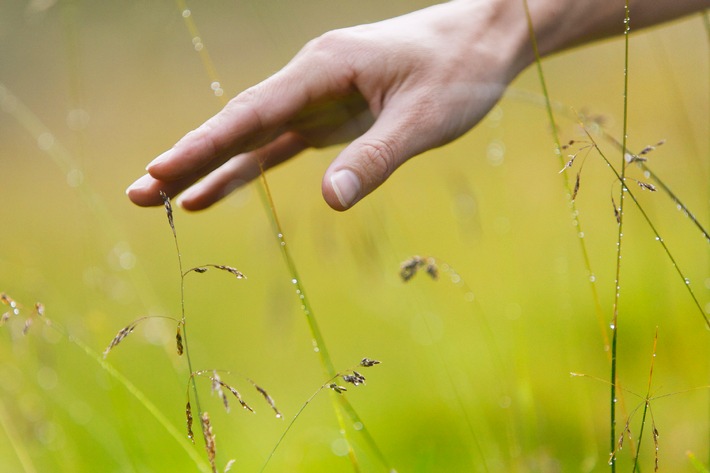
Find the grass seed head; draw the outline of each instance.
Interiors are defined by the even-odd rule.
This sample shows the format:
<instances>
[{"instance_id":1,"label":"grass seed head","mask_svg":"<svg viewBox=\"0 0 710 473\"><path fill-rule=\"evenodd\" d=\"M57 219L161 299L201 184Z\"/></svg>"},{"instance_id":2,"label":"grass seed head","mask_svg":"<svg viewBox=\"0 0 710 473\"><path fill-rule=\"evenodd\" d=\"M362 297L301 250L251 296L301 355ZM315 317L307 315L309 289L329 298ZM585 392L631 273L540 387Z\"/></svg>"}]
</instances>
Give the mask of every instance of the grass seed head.
<instances>
[{"instance_id":1,"label":"grass seed head","mask_svg":"<svg viewBox=\"0 0 710 473\"><path fill-rule=\"evenodd\" d=\"M337 393L340 394L347 391L347 388L343 387L345 386L340 386L336 383L330 383L328 387Z\"/></svg>"},{"instance_id":2,"label":"grass seed head","mask_svg":"<svg viewBox=\"0 0 710 473\"><path fill-rule=\"evenodd\" d=\"M416 273L420 267L424 265L424 261L421 257L417 256L413 256L413 257L401 263L400 268L400 275L402 279L406 282L410 280Z\"/></svg>"},{"instance_id":3,"label":"grass seed head","mask_svg":"<svg viewBox=\"0 0 710 473\"><path fill-rule=\"evenodd\" d=\"M640 181L637 181L637 183L642 189L651 191L652 192L656 192L656 190L657 190L655 186L649 183L644 182Z\"/></svg>"},{"instance_id":4,"label":"grass seed head","mask_svg":"<svg viewBox=\"0 0 710 473\"><path fill-rule=\"evenodd\" d=\"M375 365L380 364L380 361L372 359L367 358L363 358L360 363L360 366L367 367L371 367Z\"/></svg>"},{"instance_id":5,"label":"grass seed head","mask_svg":"<svg viewBox=\"0 0 710 473\"><path fill-rule=\"evenodd\" d=\"M159 191L161 197L164 203L165 208L169 224L174 234L175 233L175 229L173 217L173 211L170 199L163 191Z\"/></svg>"},{"instance_id":6,"label":"grass seed head","mask_svg":"<svg viewBox=\"0 0 710 473\"><path fill-rule=\"evenodd\" d=\"M24 326L22 331L23 335L26 335L28 332L33 322L33 319L31 318L27 318L25 321Z\"/></svg>"},{"instance_id":7,"label":"grass seed head","mask_svg":"<svg viewBox=\"0 0 710 473\"><path fill-rule=\"evenodd\" d=\"M611 199L612 202L614 213L615 218L617 222L617 224L621 224L621 215L620 210L617 206L613 197L613 195Z\"/></svg>"},{"instance_id":8,"label":"grass seed head","mask_svg":"<svg viewBox=\"0 0 710 473\"><path fill-rule=\"evenodd\" d=\"M214 393L216 392L218 396L222 401L225 408L226 412L230 411L229 401L222 388L224 386L230 388L223 382L222 382L217 372L218 371L213 371L213 374L210 378L212 382L212 392Z\"/></svg>"},{"instance_id":9,"label":"grass seed head","mask_svg":"<svg viewBox=\"0 0 710 473\"><path fill-rule=\"evenodd\" d=\"M103 357L106 358L110 351L128 336L134 330L138 323L141 319L137 320L139 321L135 321L120 330L113 339L107 348L103 351Z\"/></svg>"},{"instance_id":10,"label":"grass seed head","mask_svg":"<svg viewBox=\"0 0 710 473\"><path fill-rule=\"evenodd\" d=\"M225 386L235 397L243 408L253 413L255 413L254 409L251 408L243 399L240 394L236 389L231 386L224 384L224 388Z\"/></svg>"},{"instance_id":11,"label":"grass seed head","mask_svg":"<svg viewBox=\"0 0 710 473\"><path fill-rule=\"evenodd\" d=\"M433 258L428 258L427 260L427 264L425 270L426 272L432 279L437 280L438 278L438 268Z\"/></svg>"},{"instance_id":12,"label":"grass seed head","mask_svg":"<svg viewBox=\"0 0 710 473\"><path fill-rule=\"evenodd\" d=\"M364 376L356 371L352 371L354 372L351 374L342 375L342 379L347 383L353 384L355 386L362 384L364 385L366 380Z\"/></svg>"},{"instance_id":13,"label":"grass seed head","mask_svg":"<svg viewBox=\"0 0 710 473\"><path fill-rule=\"evenodd\" d=\"M246 279L246 276L241 272L235 268L230 266L220 265L214 265L215 268L221 270L226 271L232 274L238 279Z\"/></svg>"},{"instance_id":14,"label":"grass seed head","mask_svg":"<svg viewBox=\"0 0 710 473\"><path fill-rule=\"evenodd\" d=\"M400 264L400 276L405 283L415 276L419 269L424 268L426 272L432 279L436 280L438 277L438 268L435 259L431 257L423 258L416 255Z\"/></svg>"},{"instance_id":15,"label":"grass seed head","mask_svg":"<svg viewBox=\"0 0 710 473\"><path fill-rule=\"evenodd\" d=\"M176 337L176 347L178 356L180 356L184 353L183 339L181 331L181 324L178 324L177 328Z\"/></svg>"},{"instance_id":16,"label":"grass seed head","mask_svg":"<svg viewBox=\"0 0 710 473\"><path fill-rule=\"evenodd\" d=\"M581 181L581 171L577 173L575 183L572 194L571 200L575 200L579 190Z\"/></svg>"},{"instance_id":17,"label":"grass seed head","mask_svg":"<svg viewBox=\"0 0 710 473\"><path fill-rule=\"evenodd\" d=\"M269 405L274 412L277 418L283 418L283 416L277 407L273 399L267 392L267 391L252 381L252 383L256 390L262 395L265 400Z\"/></svg>"},{"instance_id":18,"label":"grass seed head","mask_svg":"<svg viewBox=\"0 0 710 473\"><path fill-rule=\"evenodd\" d=\"M19 307L18 305L10 296L3 292L4 293L0 293L0 302L1 302L5 305L9 306L11 309L12 315L19 315Z\"/></svg>"},{"instance_id":19,"label":"grass seed head","mask_svg":"<svg viewBox=\"0 0 710 473\"><path fill-rule=\"evenodd\" d=\"M188 438L192 441L193 445L194 443L194 434L192 430L193 419L191 405L188 399L186 406L186 421Z\"/></svg>"},{"instance_id":20,"label":"grass seed head","mask_svg":"<svg viewBox=\"0 0 710 473\"><path fill-rule=\"evenodd\" d=\"M216 453L216 447L215 436L213 432L208 412L203 412L201 416L201 423L205 444L205 449L207 453L208 457L213 473L217 472L215 461Z\"/></svg>"}]
</instances>

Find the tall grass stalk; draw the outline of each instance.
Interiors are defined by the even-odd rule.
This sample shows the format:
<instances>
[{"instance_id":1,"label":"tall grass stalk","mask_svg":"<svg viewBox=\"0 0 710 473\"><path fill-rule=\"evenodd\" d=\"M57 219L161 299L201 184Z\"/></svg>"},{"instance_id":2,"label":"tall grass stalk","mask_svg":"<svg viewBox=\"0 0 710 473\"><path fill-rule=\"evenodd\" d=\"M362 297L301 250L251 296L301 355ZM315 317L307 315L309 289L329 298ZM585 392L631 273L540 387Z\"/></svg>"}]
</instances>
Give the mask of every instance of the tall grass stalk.
<instances>
[{"instance_id":1,"label":"tall grass stalk","mask_svg":"<svg viewBox=\"0 0 710 473\"><path fill-rule=\"evenodd\" d=\"M653 373L656 356L656 352L658 337L658 328L657 326L654 338L652 354L649 373L648 385L642 415L640 430L637 445L636 454L634 458L634 464L633 471L639 471L639 467L638 463L646 420L647 413L650 408L650 402ZM654 437L656 437L655 430L655 425L654 428Z\"/></svg>"},{"instance_id":2,"label":"tall grass stalk","mask_svg":"<svg viewBox=\"0 0 710 473\"><path fill-rule=\"evenodd\" d=\"M336 373L333 363L301 280L298 273L296 264L291 254L285 238L283 229L279 220L262 164L259 160L260 174L260 194L273 229L277 236L278 243L297 296L299 305L306 318L312 338L313 350L318 353L322 369L327 377L334 377ZM360 471L359 463L351 442L348 438L347 430L341 409L350 417L352 421L363 425L361 432L368 446L376 455L382 464L389 470L392 470L384 455L357 413L344 396L339 396L335 393L331 393L331 401L339 426L340 432L348 447L348 455L355 471ZM189 33L192 38L200 38L199 31L185 0L176 0L176 4L184 19ZM206 47L202 44L198 51L207 74L213 84L222 84ZM216 94L224 107L227 102L222 93Z\"/></svg>"},{"instance_id":3,"label":"tall grass stalk","mask_svg":"<svg viewBox=\"0 0 710 473\"><path fill-rule=\"evenodd\" d=\"M710 320L706 314L700 302L692 288L690 281L682 270L668 247L650 218L632 191L624 186L625 179L601 150L594 140L589 131L582 125L583 130L592 143L597 152L615 175L616 178L625 190L625 194L633 201L643 218L649 226L656 239L662 247L665 253L679 277L683 283L706 326L710 329Z\"/></svg>"},{"instance_id":4,"label":"tall grass stalk","mask_svg":"<svg viewBox=\"0 0 710 473\"><path fill-rule=\"evenodd\" d=\"M87 206L99 223L98 227L102 229L107 240L115 240L128 241L120 236L124 233L118 225L98 193L83 179L78 162L73 156L55 137L49 128L16 96L5 85L0 82L0 108L13 117L38 143L44 152L65 175L70 186L76 189L81 199ZM83 350L90 357L99 363L102 369L123 385L186 451L193 460L200 471L209 472L209 468L195 452L192 447L147 396L90 347L77 338L69 335L54 322L49 326ZM155 300L155 296L151 291L152 286L142 271L131 271L132 284L143 303L149 305L150 301ZM17 449L13 440L13 448Z\"/></svg>"},{"instance_id":5,"label":"tall grass stalk","mask_svg":"<svg viewBox=\"0 0 710 473\"><path fill-rule=\"evenodd\" d=\"M192 445L149 398L134 384L105 359L105 355L99 354L80 339L72 335L60 324L44 315L40 318L48 328L56 333L61 337L80 349L83 353L93 360L112 378L124 387L147 411L186 452L188 456L194 463L197 470L203 473L210 473L211 469L197 453ZM32 473L36 472L28 453L16 439L22 437L14 434L12 425L7 417L7 412L0 400L0 425L7 433L11 443L26 472ZM26 329L30 326L26 324Z\"/></svg>"},{"instance_id":6,"label":"tall grass stalk","mask_svg":"<svg viewBox=\"0 0 710 473\"><path fill-rule=\"evenodd\" d=\"M609 353L609 338L607 333L605 320L596 283L595 273L592 269L591 262L585 241L581 236L584 232L575 201L571 198L573 191L569 184L568 171L565 165L565 160L561 152L562 148L558 133L558 129L554 115L552 101L549 94L542 66L542 62L538 47L532 19L527 0L523 0L523 4L527 21L531 43L535 59L536 70L544 98L545 107L555 147L555 151L564 170L562 174L566 193L569 199L569 205L572 215L574 228L577 230L580 249L587 274L600 332L605 352Z\"/></svg>"},{"instance_id":7,"label":"tall grass stalk","mask_svg":"<svg viewBox=\"0 0 710 473\"><path fill-rule=\"evenodd\" d=\"M615 277L615 285L612 320L611 326L612 332L611 363L610 380L611 384L610 395L610 448L611 456L609 461L611 472L616 473L616 457L614 453L616 441L616 425L617 381L617 369L618 325L618 316L620 297L620 283L624 214L626 187L625 179L626 173L626 154L623 150L627 149L628 105L629 47L629 33L630 29L629 6L628 0L625 0L624 9L624 63L623 110L621 166L619 206L618 211L618 229Z\"/></svg>"},{"instance_id":8,"label":"tall grass stalk","mask_svg":"<svg viewBox=\"0 0 710 473\"><path fill-rule=\"evenodd\" d=\"M181 316L180 323L182 327L182 342L184 349L184 353L187 361L189 373L191 373L190 380L198 413L198 417L201 417L203 412L201 408L197 386L195 377L191 374L195 372L193 368L190 353L188 331L185 310L185 278L187 273L183 270L182 257L176 232L173 219L173 213L169 198L161 193L164 200L166 210L169 224L171 228L173 239L175 244L178 267L180 275L180 296ZM200 422L200 427L203 433L203 437L207 438L205 431L205 423Z\"/></svg>"},{"instance_id":9,"label":"tall grass stalk","mask_svg":"<svg viewBox=\"0 0 710 473\"><path fill-rule=\"evenodd\" d=\"M25 473L37 473L37 470L33 463L32 458L22 442L17 439L21 438L8 414L5 404L0 399L0 427L5 432L8 442L15 454L22 468Z\"/></svg>"}]
</instances>

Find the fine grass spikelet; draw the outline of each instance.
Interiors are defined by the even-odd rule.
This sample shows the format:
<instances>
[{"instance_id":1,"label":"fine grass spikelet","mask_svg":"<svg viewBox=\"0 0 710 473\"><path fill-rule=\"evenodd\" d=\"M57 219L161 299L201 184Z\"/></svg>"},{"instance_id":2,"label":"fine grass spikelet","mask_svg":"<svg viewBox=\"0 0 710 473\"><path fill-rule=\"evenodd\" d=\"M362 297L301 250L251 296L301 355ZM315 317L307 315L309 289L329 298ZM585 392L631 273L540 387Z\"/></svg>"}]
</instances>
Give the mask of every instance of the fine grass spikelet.
<instances>
[{"instance_id":1,"label":"fine grass spikelet","mask_svg":"<svg viewBox=\"0 0 710 473\"><path fill-rule=\"evenodd\" d=\"M178 356L181 356L184 352L183 340L181 327L183 323L179 322L177 326L176 335L176 349Z\"/></svg>"},{"instance_id":2,"label":"fine grass spikelet","mask_svg":"<svg viewBox=\"0 0 710 473\"><path fill-rule=\"evenodd\" d=\"M347 388L343 386L341 386L336 383L331 383L327 386L331 389L337 393L340 394L347 391Z\"/></svg>"},{"instance_id":3,"label":"fine grass spikelet","mask_svg":"<svg viewBox=\"0 0 710 473\"><path fill-rule=\"evenodd\" d=\"M136 327L144 318L142 318L135 321L124 327L118 332L104 351L103 354L104 359L106 358L111 350L125 339L129 335L131 334Z\"/></svg>"},{"instance_id":4,"label":"fine grass spikelet","mask_svg":"<svg viewBox=\"0 0 710 473\"><path fill-rule=\"evenodd\" d=\"M251 380L249 380L257 391L258 391L269 405L274 412L277 418L283 418L283 416L277 407L272 397L268 393L267 391L255 383Z\"/></svg>"},{"instance_id":5,"label":"fine grass spikelet","mask_svg":"<svg viewBox=\"0 0 710 473\"><path fill-rule=\"evenodd\" d=\"M176 231L175 229L173 217L173 211L170 199L162 190L159 193L164 203L165 208L168 221L174 236Z\"/></svg>"},{"instance_id":6,"label":"fine grass spikelet","mask_svg":"<svg viewBox=\"0 0 710 473\"><path fill-rule=\"evenodd\" d=\"M366 380L364 376L357 371L353 371L352 374L348 374L342 375L342 379L347 383L353 384L355 386L362 384L364 385Z\"/></svg>"},{"instance_id":7,"label":"fine grass spikelet","mask_svg":"<svg viewBox=\"0 0 710 473\"><path fill-rule=\"evenodd\" d=\"M426 257L426 258L416 255L400 263L400 276L404 282L406 282L413 278L420 269L424 268L425 272L435 281L438 277L438 267L434 258L430 257Z\"/></svg>"},{"instance_id":8,"label":"fine grass spikelet","mask_svg":"<svg viewBox=\"0 0 710 473\"><path fill-rule=\"evenodd\" d=\"M191 404L189 399L186 404L186 411L185 409L186 419L187 435L194 445L194 434L192 429L193 419Z\"/></svg>"},{"instance_id":9,"label":"fine grass spikelet","mask_svg":"<svg viewBox=\"0 0 710 473\"><path fill-rule=\"evenodd\" d=\"M183 275L184 276L191 272L195 272L199 274L203 274L207 272L210 267L223 271L227 272L233 275L238 279L247 279L246 275L240 271L236 268L227 265L213 264L207 264L202 266L192 268L187 270Z\"/></svg>"},{"instance_id":10,"label":"fine grass spikelet","mask_svg":"<svg viewBox=\"0 0 710 473\"><path fill-rule=\"evenodd\" d=\"M205 444L205 448L213 473L217 472L215 461L216 455L216 447L215 436L213 432L208 412L203 412L200 418Z\"/></svg>"},{"instance_id":11,"label":"fine grass spikelet","mask_svg":"<svg viewBox=\"0 0 710 473\"><path fill-rule=\"evenodd\" d=\"M371 367L375 365L380 364L380 361L372 359L367 358L363 358L360 363L360 366L365 367Z\"/></svg>"}]
</instances>

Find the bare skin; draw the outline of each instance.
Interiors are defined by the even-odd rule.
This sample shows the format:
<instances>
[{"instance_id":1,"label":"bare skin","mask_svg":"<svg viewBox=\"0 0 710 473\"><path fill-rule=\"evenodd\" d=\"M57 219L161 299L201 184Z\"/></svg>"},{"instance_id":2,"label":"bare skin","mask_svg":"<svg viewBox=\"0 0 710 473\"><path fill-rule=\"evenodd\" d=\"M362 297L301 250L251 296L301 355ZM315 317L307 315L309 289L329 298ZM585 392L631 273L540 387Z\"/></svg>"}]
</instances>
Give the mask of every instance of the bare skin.
<instances>
[{"instance_id":1,"label":"bare skin","mask_svg":"<svg viewBox=\"0 0 710 473\"><path fill-rule=\"evenodd\" d=\"M415 155L452 141L474 127L496 103L509 83L534 60L522 0L456 0L388 20L329 32L309 42L282 70L232 99L223 110L192 131L147 166L147 173L125 191L133 202L142 206L161 205L160 189L172 197L183 191L177 203L189 210L203 210L268 169L290 159L306 149L349 143L330 164L322 180L323 199L335 210L347 210L383 183L399 166ZM528 0L541 53L545 55L589 41L623 32L624 1L568 0ZM631 0L632 29L641 28L707 8L707 0Z\"/></svg>"}]
</instances>

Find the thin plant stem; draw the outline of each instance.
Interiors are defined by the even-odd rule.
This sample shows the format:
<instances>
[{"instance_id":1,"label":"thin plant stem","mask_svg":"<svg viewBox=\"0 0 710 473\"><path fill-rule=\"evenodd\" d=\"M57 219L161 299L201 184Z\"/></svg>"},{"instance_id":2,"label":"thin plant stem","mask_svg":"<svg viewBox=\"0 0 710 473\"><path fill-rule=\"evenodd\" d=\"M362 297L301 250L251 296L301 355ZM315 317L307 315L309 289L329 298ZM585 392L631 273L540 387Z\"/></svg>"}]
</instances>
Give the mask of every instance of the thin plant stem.
<instances>
[{"instance_id":1,"label":"thin plant stem","mask_svg":"<svg viewBox=\"0 0 710 473\"><path fill-rule=\"evenodd\" d=\"M258 162L260 170L260 193L270 221L277 236L279 246L297 295L299 304L306 318L311 334L314 351L318 353L322 368L328 377L335 375L335 370L323 337L297 271L295 262L290 253L274 204L262 164ZM338 400L343 409L354 422L359 422L364 425L353 407L341 396L336 400L337 393L332 393L331 401L341 433L348 446L348 455L356 472L360 470L359 463L351 443L348 438L345 422L341 411L338 407ZM218 85L221 92L221 82L206 47L202 43L198 51L202 60L206 72L212 83ZM176 0L177 5L183 17L192 38L200 38L199 31L188 8L185 0ZM367 444L387 469L391 469L382 452L368 431L363 428L362 432ZM215 94L225 106L227 102L222 93Z\"/></svg>"},{"instance_id":2,"label":"thin plant stem","mask_svg":"<svg viewBox=\"0 0 710 473\"><path fill-rule=\"evenodd\" d=\"M184 351L188 366L189 373L194 373L190 353L188 332L186 320L185 305L185 278L186 274L183 270L182 258L176 231L174 226L171 206L167 196L165 202L168 213L169 221L175 245L180 277L180 290L181 318L180 323L182 326L182 335ZM195 379L191 376L190 381L192 386L198 417L201 417L202 413L197 387ZM200 427L203 433L204 438L204 423L200 421Z\"/></svg>"},{"instance_id":3,"label":"thin plant stem","mask_svg":"<svg viewBox=\"0 0 710 473\"><path fill-rule=\"evenodd\" d=\"M656 357L656 352L658 337L658 328L657 326L654 338L652 354L650 366L648 387L642 415L642 417L636 452L634 460L634 464L633 471L638 471L639 469L638 463L645 424L646 420L647 412L650 408L651 387L652 383L654 364Z\"/></svg>"},{"instance_id":4,"label":"thin plant stem","mask_svg":"<svg viewBox=\"0 0 710 473\"><path fill-rule=\"evenodd\" d=\"M195 450L192 445L185 437L170 421L160 410L141 390L107 361L102 355L98 353L78 338L68 334L66 329L52 320L44 318L46 325L71 343L78 347L88 356L92 359L109 375L124 387L153 417L184 450L200 472L205 473L210 473L211 469L202 458Z\"/></svg>"},{"instance_id":5,"label":"thin plant stem","mask_svg":"<svg viewBox=\"0 0 710 473\"><path fill-rule=\"evenodd\" d=\"M264 463L259 471L261 473L266 469L276 451L283 441L286 436L302 413L318 394L337 378L339 374L336 374L319 387L303 404L293 417L272 449Z\"/></svg>"},{"instance_id":6,"label":"thin plant stem","mask_svg":"<svg viewBox=\"0 0 710 473\"><path fill-rule=\"evenodd\" d=\"M626 188L625 180L626 168L626 159L625 152L621 152L621 181L618 214L618 224L614 299L611 329L612 330L611 365L610 379L612 385L610 391L610 446L611 456L609 461L611 472L616 473L616 457L614 453L616 438L617 371L618 325L618 315L620 299L620 285L624 211ZM628 0L625 0L624 11L624 64L623 113L623 125L622 148L627 149L628 103L629 47L629 33L630 29L629 6Z\"/></svg>"},{"instance_id":7,"label":"thin plant stem","mask_svg":"<svg viewBox=\"0 0 710 473\"><path fill-rule=\"evenodd\" d=\"M570 207L572 211L573 223L579 235L584 235L584 233L575 201L571 199L573 191L569 184L568 171L565 165L565 160L561 152L561 145L558 133L558 129L554 115L552 102L548 91L544 73L542 67L542 62L537 43L532 20L527 0L523 1L530 38L535 58L535 64L543 95L546 110L557 155L561 165L565 168L563 173L566 195L570 197ZM599 295L596 284L586 243L583 238L579 237L580 249L589 280L589 284L605 352L609 353L609 340Z\"/></svg>"},{"instance_id":8,"label":"thin plant stem","mask_svg":"<svg viewBox=\"0 0 710 473\"><path fill-rule=\"evenodd\" d=\"M7 409L0 398L0 426L5 432L7 439L19 462L22 468L25 473L36 473L37 471L32 460L32 457L25 447L24 443L18 440L21 437L16 430L14 424L9 417Z\"/></svg>"},{"instance_id":9,"label":"thin plant stem","mask_svg":"<svg viewBox=\"0 0 710 473\"><path fill-rule=\"evenodd\" d=\"M625 188L627 194L632 200L655 236L656 241L660 243L676 272L682 280L702 318L708 328L710 328L710 320L706 314L700 302L692 289L690 282L681 269L673 255L648 215L638 201L631 189ZM592 142L597 152L609 167L622 185L624 181L621 174L617 171L606 156L597 145L588 130L582 126L585 133Z\"/></svg>"}]
</instances>

